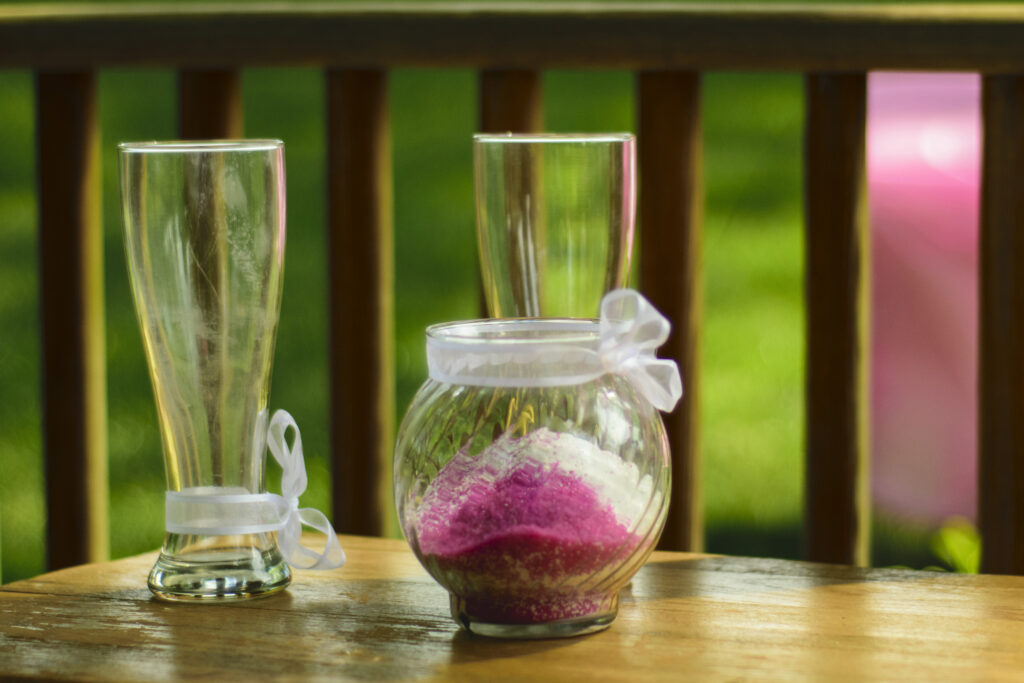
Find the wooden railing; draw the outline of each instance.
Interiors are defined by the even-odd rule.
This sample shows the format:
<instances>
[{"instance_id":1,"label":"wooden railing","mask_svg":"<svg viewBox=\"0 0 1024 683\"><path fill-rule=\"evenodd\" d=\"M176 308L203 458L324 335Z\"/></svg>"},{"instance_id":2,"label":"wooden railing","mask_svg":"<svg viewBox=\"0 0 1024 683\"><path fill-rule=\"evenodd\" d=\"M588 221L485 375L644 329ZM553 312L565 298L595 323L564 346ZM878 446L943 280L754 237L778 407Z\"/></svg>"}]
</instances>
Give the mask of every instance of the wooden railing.
<instances>
[{"instance_id":1,"label":"wooden railing","mask_svg":"<svg viewBox=\"0 0 1024 683\"><path fill-rule=\"evenodd\" d=\"M819 6L552 3L412 4L9 6L0 8L0 67L36 70L47 482L50 528L51 568L104 556L106 528L103 326L97 197L96 69L114 66L160 65L180 68L181 133L185 138L240 135L239 67L319 64L325 71L329 112L327 137L330 255L330 272L331 388L334 518L340 531L380 534L383 463L390 455L393 426L391 186L388 69L402 65L479 68L481 130L536 130L540 121L540 71L547 68L624 68L636 71L640 179L639 219L646 248L640 255L642 289L676 324L664 353L677 358L687 379L688 398L667 418L674 457L672 508L663 546L700 549L702 536L696 462L700 307L700 73L712 69L783 70L806 74L805 183L807 310L806 556L824 562L863 563L866 549L865 269L864 172L866 71L874 69L966 70L983 74L983 172L980 253L980 517L985 571L1024 573L1024 205L1024 8L1006 5ZM362 320L367 335L345 335L340 320ZM346 293L372 282L372 297L346 297Z\"/></svg>"}]
</instances>

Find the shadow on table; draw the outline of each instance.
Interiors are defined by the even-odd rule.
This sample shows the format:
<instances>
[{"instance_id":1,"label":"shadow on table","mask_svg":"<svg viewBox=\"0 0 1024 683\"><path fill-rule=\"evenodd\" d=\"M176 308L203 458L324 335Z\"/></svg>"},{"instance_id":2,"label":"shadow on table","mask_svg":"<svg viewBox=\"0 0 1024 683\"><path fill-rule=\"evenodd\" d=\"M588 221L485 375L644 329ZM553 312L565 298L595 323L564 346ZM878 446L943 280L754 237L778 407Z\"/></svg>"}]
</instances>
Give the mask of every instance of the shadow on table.
<instances>
[{"instance_id":1,"label":"shadow on table","mask_svg":"<svg viewBox=\"0 0 1024 683\"><path fill-rule=\"evenodd\" d=\"M128 620L147 629L147 643L160 646L150 661L169 678L204 677L218 679L230 672L229 678L248 680L259 678L296 678L306 680L331 680L404 681L434 674L448 662L448 643L456 626L447 615L447 598L440 587L436 596L425 581L390 581L379 579L346 579L342 573L329 577L302 575L284 592L263 599L215 605L170 604L154 599L136 603Z\"/></svg>"},{"instance_id":2,"label":"shadow on table","mask_svg":"<svg viewBox=\"0 0 1024 683\"><path fill-rule=\"evenodd\" d=\"M580 638L587 638L585 636L536 640L499 639L476 635L461 629L451 636L450 664L459 664L520 657L570 646Z\"/></svg>"},{"instance_id":3,"label":"shadow on table","mask_svg":"<svg viewBox=\"0 0 1024 683\"><path fill-rule=\"evenodd\" d=\"M398 580L368 579L345 579L343 573L332 579L305 574L282 594L256 600L220 605L178 605L152 600L136 603L131 622L144 623L153 641L160 641L160 668L171 677L217 676L228 670L240 677L284 677L387 681L401 681L440 675L448 666L520 657L568 646L577 639L523 640L502 640L473 635L461 629L450 617L447 592L427 577Z\"/></svg>"}]
</instances>

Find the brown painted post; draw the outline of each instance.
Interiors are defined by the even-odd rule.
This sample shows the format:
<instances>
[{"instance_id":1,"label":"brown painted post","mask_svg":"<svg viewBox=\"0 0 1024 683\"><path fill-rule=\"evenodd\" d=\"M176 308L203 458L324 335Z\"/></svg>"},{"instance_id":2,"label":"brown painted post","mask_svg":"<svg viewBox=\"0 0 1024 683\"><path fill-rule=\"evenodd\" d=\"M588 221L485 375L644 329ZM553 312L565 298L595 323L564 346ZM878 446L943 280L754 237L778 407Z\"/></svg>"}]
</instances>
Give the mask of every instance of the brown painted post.
<instances>
[{"instance_id":1,"label":"brown painted post","mask_svg":"<svg viewBox=\"0 0 1024 683\"><path fill-rule=\"evenodd\" d=\"M868 236L865 212L865 153L866 75L862 73L819 73L806 76L805 167L805 195L807 335L806 454L804 520L806 560L863 565L868 560L867 423L867 315Z\"/></svg>"},{"instance_id":2,"label":"brown painted post","mask_svg":"<svg viewBox=\"0 0 1024 683\"><path fill-rule=\"evenodd\" d=\"M486 133L502 133L506 132L523 133L539 132L543 130L543 97L541 72L533 70L495 70L483 70L479 74L479 131ZM479 305L481 317L489 317L481 277L477 277L480 284ZM521 182L529 183L530 179L526 176ZM481 266L477 263L478 273Z\"/></svg>"},{"instance_id":3,"label":"brown painted post","mask_svg":"<svg viewBox=\"0 0 1024 683\"><path fill-rule=\"evenodd\" d=\"M672 321L673 333L658 355L676 360L683 375L685 395L673 412L664 416L671 448L673 464L670 514L659 547L665 549L700 551L703 546L703 522L700 488L699 432L699 371L702 294L700 271L702 196L701 162L700 77L697 72L640 72L637 77L638 107L639 220L641 232L640 273L642 290L657 308Z\"/></svg>"},{"instance_id":4,"label":"brown painted post","mask_svg":"<svg viewBox=\"0 0 1024 683\"><path fill-rule=\"evenodd\" d=\"M43 437L45 460L47 508L47 566L50 570L108 558L108 503L102 223L100 209L100 168L95 75L91 72L39 72L36 77L40 291L43 355Z\"/></svg>"},{"instance_id":5,"label":"brown painted post","mask_svg":"<svg viewBox=\"0 0 1024 683\"><path fill-rule=\"evenodd\" d=\"M513 132L537 132L543 130L543 112L542 81L540 72L531 70L485 70L479 73L479 120L480 132L492 133Z\"/></svg>"},{"instance_id":6,"label":"brown painted post","mask_svg":"<svg viewBox=\"0 0 1024 683\"><path fill-rule=\"evenodd\" d=\"M387 71L378 70L331 70L327 71L329 299L330 313L330 368L333 517L338 532L374 535L385 533L392 508L390 471L393 454L394 411L393 234L391 141Z\"/></svg>"},{"instance_id":7,"label":"brown painted post","mask_svg":"<svg viewBox=\"0 0 1024 683\"><path fill-rule=\"evenodd\" d=\"M231 69L223 70L208 70L186 69L180 71L178 76L179 98L179 133L183 139L215 139L240 138L243 134L243 113L240 71Z\"/></svg>"},{"instance_id":8,"label":"brown painted post","mask_svg":"<svg viewBox=\"0 0 1024 683\"><path fill-rule=\"evenodd\" d=\"M235 139L243 136L243 114L240 71L231 69L182 69L178 74L179 108L179 135L186 140ZM210 197L219 197L223 191L220 180L205 166L191 167L186 171L185 183L191 217L188 223L194 239L208 245L209 249L195 255L190 265L196 285L196 305L204 309L206 316L214 315L221 304L221 296L215 283L221 279L224 259L228 251L222 232L217 224L216 213L202 206L208 193ZM212 475L214 483L219 482L224 473L223 453L215 446L212 453ZM206 367L211 361L216 362L217 354L208 348L198 353L199 373L207 372ZM220 443L216 432L211 431L211 444ZM193 184L202 187L204 192L187 191ZM220 430L218 421L211 423L211 430Z\"/></svg>"},{"instance_id":9,"label":"brown painted post","mask_svg":"<svg viewBox=\"0 0 1024 683\"><path fill-rule=\"evenodd\" d=\"M982 572L1024 574L1024 185L1024 75L995 75L983 77L982 101L984 130L980 236L979 407L979 518L982 541Z\"/></svg>"}]
</instances>

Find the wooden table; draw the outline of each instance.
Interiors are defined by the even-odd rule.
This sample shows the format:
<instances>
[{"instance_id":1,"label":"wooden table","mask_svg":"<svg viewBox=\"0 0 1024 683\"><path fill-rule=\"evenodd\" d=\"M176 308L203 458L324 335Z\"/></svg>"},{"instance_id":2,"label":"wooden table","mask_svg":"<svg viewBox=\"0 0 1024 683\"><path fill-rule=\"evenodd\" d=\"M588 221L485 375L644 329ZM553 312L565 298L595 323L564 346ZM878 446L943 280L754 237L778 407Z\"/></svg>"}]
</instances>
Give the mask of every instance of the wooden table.
<instances>
[{"instance_id":1,"label":"wooden table","mask_svg":"<svg viewBox=\"0 0 1024 683\"><path fill-rule=\"evenodd\" d=\"M402 541L342 536L349 565L333 572L299 571L290 590L269 598L223 605L167 604L152 599L144 583L155 554L63 570L0 587L0 676L153 681L201 676L217 679L291 678L307 680L408 680L412 679L593 681L801 679L808 680L1024 680L1024 577L972 576L897 570L870 570L787 561L658 552L623 593L619 617L606 632L571 639L538 641L495 641L460 632L449 616L447 594L429 578Z\"/></svg>"}]
</instances>

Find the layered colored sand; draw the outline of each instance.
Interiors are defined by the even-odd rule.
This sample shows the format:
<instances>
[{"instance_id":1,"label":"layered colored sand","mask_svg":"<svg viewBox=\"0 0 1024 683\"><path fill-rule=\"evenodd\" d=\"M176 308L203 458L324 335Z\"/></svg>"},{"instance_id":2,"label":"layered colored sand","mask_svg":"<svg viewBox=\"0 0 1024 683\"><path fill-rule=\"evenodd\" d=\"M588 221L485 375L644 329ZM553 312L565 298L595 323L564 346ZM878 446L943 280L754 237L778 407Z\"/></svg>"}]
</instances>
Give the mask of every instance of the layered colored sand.
<instances>
[{"instance_id":1,"label":"layered colored sand","mask_svg":"<svg viewBox=\"0 0 1024 683\"><path fill-rule=\"evenodd\" d=\"M419 548L427 566L452 593L461 598L463 607L474 619L496 623L535 623L599 614L613 610L618 584L607 576L633 554L641 540L631 531L636 517L622 511L635 512L638 495L650 503L650 485L639 491L636 468L582 439L541 429L519 439L503 438L473 458L460 452L441 470L424 495L417 522Z\"/></svg>"}]
</instances>

